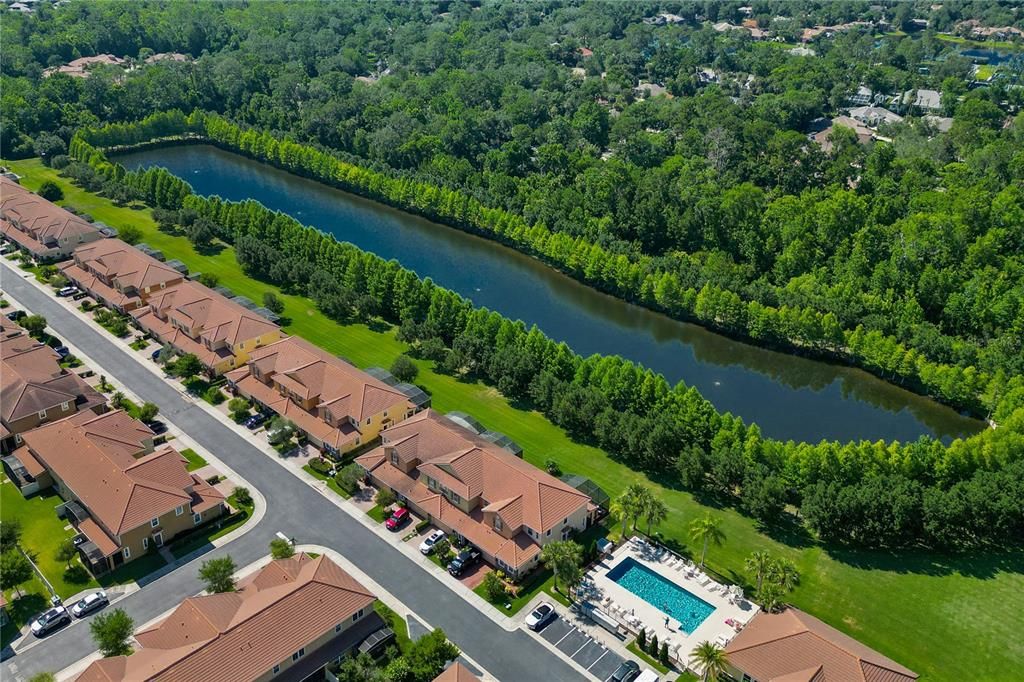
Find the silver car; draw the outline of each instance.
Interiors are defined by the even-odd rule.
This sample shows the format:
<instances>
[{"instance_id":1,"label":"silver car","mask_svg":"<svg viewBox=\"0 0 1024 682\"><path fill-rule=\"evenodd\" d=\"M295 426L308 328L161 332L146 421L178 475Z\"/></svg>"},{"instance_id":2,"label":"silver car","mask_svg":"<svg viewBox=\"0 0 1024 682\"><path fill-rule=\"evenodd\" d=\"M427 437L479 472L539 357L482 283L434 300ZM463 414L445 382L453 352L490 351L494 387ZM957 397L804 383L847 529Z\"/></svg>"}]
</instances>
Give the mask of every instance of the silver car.
<instances>
[{"instance_id":1,"label":"silver car","mask_svg":"<svg viewBox=\"0 0 1024 682\"><path fill-rule=\"evenodd\" d=\"M90 594L76 603L71 610L72 615L78 618L82 618L91 613L100 609L109 604L108 598L105 592L101 590Z\"/></svg>"},{"instance_id":2,"label":"silver car","mask_svg":"<svg viewBox=\"0 0 1024 682\"><path fill-rule=\"evenodd\" d=\"M419 546L420 552L425 555L429 555L440 541L444 539L446 535L444 531L437 529L430 533Z\"/></svg>"}]
</instances>

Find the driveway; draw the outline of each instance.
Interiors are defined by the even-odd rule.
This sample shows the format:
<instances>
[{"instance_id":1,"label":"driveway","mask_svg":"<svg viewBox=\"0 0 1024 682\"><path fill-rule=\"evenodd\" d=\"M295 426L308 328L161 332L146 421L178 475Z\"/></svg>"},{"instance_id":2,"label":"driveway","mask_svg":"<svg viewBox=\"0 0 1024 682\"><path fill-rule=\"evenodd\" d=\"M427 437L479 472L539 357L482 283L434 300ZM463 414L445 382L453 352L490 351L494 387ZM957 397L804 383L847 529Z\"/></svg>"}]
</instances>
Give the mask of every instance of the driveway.
<instances>
[{"instance_id":1,"label":"driveway","mask_svg":"<svg viewBox=\"0 0 1024 682\"><path fill-rule=\"evenodd\" d=\"M141 399L154 402L168 419L186 429L191 438L216 455L263 493L268 509L263 521L247 534L158 579L117 603L139 624L150 621L203 588L196 575L200 561L230 554L238 565L246 565L267 554L269 542L278 530L302 543L321 544L339 551L415 612L420 613L446 632L450 639L500 680L580 680L580 675L571 666L518 630L509 633L414 563L388 542L383 541L300 479L251 445L142 365L139 355L127 353L96 329L74 316L51 298L4 267L2 288L35 313L45 316L55 333L71 340L108 373L132 389ZM4 663L4 679L28 678L39 672L61 670L96 650L87 627L75 625L31 646Z\"/></svg>"}]
</instances>

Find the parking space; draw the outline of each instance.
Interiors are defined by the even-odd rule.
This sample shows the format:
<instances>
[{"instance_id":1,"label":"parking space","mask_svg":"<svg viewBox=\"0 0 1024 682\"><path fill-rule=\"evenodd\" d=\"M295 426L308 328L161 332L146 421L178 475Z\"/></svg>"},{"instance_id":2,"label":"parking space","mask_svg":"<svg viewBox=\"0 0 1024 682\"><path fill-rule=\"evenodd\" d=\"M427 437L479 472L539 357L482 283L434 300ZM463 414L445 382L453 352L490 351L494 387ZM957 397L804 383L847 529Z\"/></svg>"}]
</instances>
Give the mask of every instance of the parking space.
<instances>
[{"instance_id":1,"label":"parking space","mask_svg":"<svg viewBox=\"0 0 1024 682\"><path fill-rule=\"evenodd\" d=\"M540 636L599 680L605 681L618 667L624 659L620 656L560 617L550 623L539 632Z\"/></svg>"}]
</instances>

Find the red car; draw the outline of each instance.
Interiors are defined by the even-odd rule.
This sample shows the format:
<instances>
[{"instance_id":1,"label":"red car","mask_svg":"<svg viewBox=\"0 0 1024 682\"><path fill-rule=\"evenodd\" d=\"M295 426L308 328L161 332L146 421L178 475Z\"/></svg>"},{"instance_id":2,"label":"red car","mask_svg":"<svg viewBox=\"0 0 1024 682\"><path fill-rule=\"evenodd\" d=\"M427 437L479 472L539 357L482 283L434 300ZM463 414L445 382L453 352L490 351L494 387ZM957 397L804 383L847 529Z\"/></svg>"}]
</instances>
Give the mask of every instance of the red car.
<instances>
[{"instance_id":1,"label":"red car","mask_svg":"<svg viewBox=\"0 0 1024 682\"><path fill-rule=\"evenodd\" d=\"M410 515L408 509L402 507L395 510L391 516L386 520L385 525L388 530L395 531L402 527L409 519Z\"/></svg>"}]
</instances>

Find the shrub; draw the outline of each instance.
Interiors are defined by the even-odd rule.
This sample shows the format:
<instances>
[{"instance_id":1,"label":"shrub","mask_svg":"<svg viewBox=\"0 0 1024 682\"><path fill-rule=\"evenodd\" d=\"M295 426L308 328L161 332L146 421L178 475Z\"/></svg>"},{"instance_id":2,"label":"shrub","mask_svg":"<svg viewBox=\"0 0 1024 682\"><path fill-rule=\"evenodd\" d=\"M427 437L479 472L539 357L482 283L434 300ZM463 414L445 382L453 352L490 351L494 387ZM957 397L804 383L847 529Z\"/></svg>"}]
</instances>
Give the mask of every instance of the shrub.
<instances>
[{"instance_id":1,"label":"shrub","mask_svg":"<svg viewBox=\"0 0 1024 682\"><path fill-rule=\"evenodd\" d=\"M504 600L507 596L506 585L494 571L490 571L483 577L483 589L486 596L491 602L499 602Z\"/></svg>"},{"instance_id":2,"label":"shrub","mask_svg":"<svg viewBox=\"0 0 1024 682\"><path fill-rule=\"evenodd\" d=\"M45 180L40 186L37 192L37 194L48 201L55 202L64 198L63 192L60 186L56 183L50 180Z\"/></svg>"},{"instance_id":3,"label":"shrub","mask_svg":"<svg viewBox=\"0 0 1024 682\"><path fill-rule=\"evenodd\" d=\"M376 504L385 509L396 503L397 499L396 495L388 488L382 488L376 493L375 500Z\"/></svg>"},{"instance_id":4,"label":"shrub","mask_svg":"<svg viewBox=\"0 0 1024 682\"><path fill-rule=\"evenodd\" d=\"M253 506L253 499L248 488L240 486L233 488L232 495L239 504L245 506Z\"/></svg>"},{"instance_id":5,"label":"shrub","mask_svg":"<svg viewBox=\"0 0 1024 682\"><path fill-rule=\"evenodd\" d=\"M310 468L317 472L325 475L330 473L332 469L332 464L321 457L313 459L309 462Z\"/></svg>"},{"instance_id":6,"label":"shrub","mask_svg":"<svg viewBox=\"0 0 1024 682\"><path fill-rule=\"evenodd\" d=\"M638 633L636 639L636 644L638 649L642 651L646 650L647 646L647 642L646 633L645 629L641 629Z\"/></svg>"},{"instance_id":7,"label":"shrub","mask_svg":"<svg viewBox=\"0 0 1024 682\"><path fill-rule=\"evenodd\" d=\"M118 238L126 243L134 245L140 241L142 237L142 233L141 229L134 225L124 225L118 229Z\"/></svg>"},{"instance_id":8,"label":"shrub","mask_svg":"<svg viewBox=\"0 0 1024 682\"><path fill-rule=\"evenodd\" d=\"M545 469L549 475L556 476L560 476L562 472L559 465L555 460L551 459L547 459L545 463Z\"/></svg>"},{"instance_id":9,"label":"shrub","mask_svg":"<svg viewBox=\"0 0 1024 682\"><path fill-rule=\"evenodd\" d=\"M219 276L213 273L202 273L196 276L197 281L198 281L205 286L211 288L215 288L219 282Z\"/></svg>"},{"instance_id":10,"label":"shrub","mask_svg":"<svg viewBox=\"0 0 1024 682\"><path fill-rule=\"evenodd\" d=\"M391 373L399 380L405 382L410 382L414 380L418 373L418 368L408 356L404 355L400 355L394 361L390 369Z\"/></svg>"},{"instance_id":11,"label":"shrub","mask_svg":"<svg viewBox=\"0 0 1024 682\"><path fill-rule=\"evenodd\" d=\"M250 408L249 400L240 397L236 397L229 400L228 407L232 417L236 422L240 422L248 416Z\"/></svg>"},{"instance_id":12,"label":"shrub","mask_svg":"<svg viewBox=\"0 0 1024 682\"><path fill-rule=\"evenodd\" d=\"M274 292L265 292L263 296L263 306L274 313L279 314L283 312L284 308L284 303Z\"/></svg>"},{"instance_id":13,"label":"shrub","mask_svg":"<svg viewBox=\"0 0 1024 682\"><path fill-rule=\"evenodd\" d=\"M210 386L203 394L203 399L214 405L218 405L223 402L225 398L224 395L218 386Z\"/></svg>"},{"instance_id":14,"label":"shrub","mask_svg":"<svg viewBox=\"0 0 1024 682\"><path fill-rule=\"evenodd\" d=\"M667 667L669 666L669 650L667 642L663 642L661 645L658 656L658 659L661 664Z\"/></svg>"},{"instance_id":15,"label":"shrub","mask_svg":"<svg viewBox=\"0 0 1024 682\"><path fill-rule=\"evenodd\" d=\"M363 477L363 469L358 465L353 463L346 466L339 471L335 477L335 481L341 489L350 494L354 494L358 489L359 482Z\"/></svg>"},{"instance_id":16,"label":"shrub","mask_svg":"<svg viewBox=\"0 0 1024 682\"><path fill-rule=\"evenodd\" d=\"M656 634L653 634L648 645L647 649L647 653L653 656L657 656L660 648L658 638Z\"/></svg>"}]
</instances>

